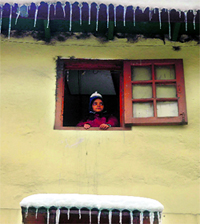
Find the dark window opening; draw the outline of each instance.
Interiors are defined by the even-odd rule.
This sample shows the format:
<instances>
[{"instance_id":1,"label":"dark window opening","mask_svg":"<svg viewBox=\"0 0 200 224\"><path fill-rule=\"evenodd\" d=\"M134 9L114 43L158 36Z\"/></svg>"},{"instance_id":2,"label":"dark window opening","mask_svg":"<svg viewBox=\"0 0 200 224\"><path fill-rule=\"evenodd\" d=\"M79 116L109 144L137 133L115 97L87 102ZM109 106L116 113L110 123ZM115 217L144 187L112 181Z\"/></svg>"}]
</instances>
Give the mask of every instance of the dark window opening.
<instances>
[{"instance_id":1,"label":"dark window opening","mask_svg":"<svg viewBox=\"0 0 200 224\"><path fill-rule=\"evenodd\" d=\"M105 107L107 111L115 116L118 120L120 119L119 114L119 99L120 77L120 71L100 70L65 70L64 83L65 81L64 98L63 125L64 126L76 126L78 122L84 118L87 115L89 107L89 98L91 94L97 91L103 96Z\"/></svg>"}]
</instances>

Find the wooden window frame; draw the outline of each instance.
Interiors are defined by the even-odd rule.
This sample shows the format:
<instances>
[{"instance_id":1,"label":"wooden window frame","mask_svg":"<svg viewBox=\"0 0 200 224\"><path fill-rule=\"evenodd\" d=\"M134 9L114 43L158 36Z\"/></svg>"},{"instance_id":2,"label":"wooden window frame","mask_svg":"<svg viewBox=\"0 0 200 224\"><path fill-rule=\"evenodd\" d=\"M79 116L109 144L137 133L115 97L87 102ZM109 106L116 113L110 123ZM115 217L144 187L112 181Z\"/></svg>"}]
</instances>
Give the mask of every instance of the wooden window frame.
<instances>
[{"instance_id":1,"label":"wooden window frame","mask_svg":"<svg viewBox=\"0 0 200 224\"><path fill-rule=\"evenodd\" d=\"M151 60L103 60L81 59L65 59L57 58L57 71L56 94L55 124L53 129L64 130L86 130L82 127L71 127L63 126L64 98L65 82L64 82L66 69L77 70L117 70L121 71L120 76L119 104L120 106L120 127L112 127L107 130L130 130L132 125L162 125L183 124L187 124L187 118L185 90L183 68L183 63L182 59L173 59ZM147 66L150 65L174 65L175 67L176 79L174 80L163 81L155 80L154 68L152 71L152 81L144 81L147 83L153 83L153 95L152 99L144 99L142 100L132 99L132 85L138 81L131 81L131 66ZM156 111L154 108L154 117L142 118L133 118L133 110L132 103L138 101L142 102L147 101L152 101L155 109L156 105L156 101L166 101L166 99L170 101L176 100L178 103L178 109L179 113L177 117L156 117ZM177 98L168 98L160 99L156 98L155 84L160 82L168 83L175 83L177 92ZM88 130L99 130L101 129L92 127Z\"/></svg>"},{"instance_id":2,"label":"wooden window frame","mask_svg":"<svg viewBox=\"0 0 200 224\"><path fill-rule=\"evenodd\" d=\"M186 104L185 89L184 80L183 67L183 63L182 59L164 59L160 60L140 60L124 61L124 93L125 123L131 125L162 125L183 124L187 124L187 117ZM178 101L178 116L174 117L157 117L156 104L159 100L160 102L169 101ZM153 104L154 110L154 117L150 117L134 118L133 115L133 110L132 103L135 102L150 102L150 100ZM131 66L152 66L152 79L147 81L131 81ZM140 83L147 84L152 84L152 98L144 99L132 99L132 85L137 84L142 84ZM156 98L156 84L160 84L158 83L163 83L167 84L172 83L176 86L176 90L177 96L173 98ZM176 78L172 80L156 80L154 66L169 66L174 64L175 70Z\"/></svg>"}]
</instances>

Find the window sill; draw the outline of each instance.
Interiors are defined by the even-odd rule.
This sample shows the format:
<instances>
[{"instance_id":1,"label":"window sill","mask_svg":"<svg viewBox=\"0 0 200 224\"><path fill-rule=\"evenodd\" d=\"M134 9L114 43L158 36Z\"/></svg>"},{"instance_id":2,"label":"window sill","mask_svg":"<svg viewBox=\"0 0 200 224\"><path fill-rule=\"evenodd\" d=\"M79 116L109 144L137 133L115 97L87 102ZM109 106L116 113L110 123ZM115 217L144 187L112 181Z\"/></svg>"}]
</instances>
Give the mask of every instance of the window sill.
<instances>
[{"instance_id":1,"label":"window sill","mask_svg":"<svg viewBox=\"0 0 200 224\"><path fill-rule=\"evenodd\" d=\"M77 130L88 131L124 131L131 130L131 127L111 127L106 130L102 130L97 127L92 127L86 130L84 127L56 127L53 129L58 130L74 130L79 131Z\"/></svg>"}]
</instances>

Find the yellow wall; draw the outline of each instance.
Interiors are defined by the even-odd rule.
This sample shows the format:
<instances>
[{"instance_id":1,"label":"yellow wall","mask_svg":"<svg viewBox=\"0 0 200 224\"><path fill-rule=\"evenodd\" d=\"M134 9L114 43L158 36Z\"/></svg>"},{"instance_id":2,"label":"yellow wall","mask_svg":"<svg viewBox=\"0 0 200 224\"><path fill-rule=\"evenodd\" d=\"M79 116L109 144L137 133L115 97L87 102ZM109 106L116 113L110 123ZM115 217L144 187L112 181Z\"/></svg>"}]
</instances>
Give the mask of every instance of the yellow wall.
<instances>
[{"instance_id":1,"label":"yellow wall","mask_svg":"<svg viewBox=\"0 0 200 224\"><path fill-rule=\"evenodd\" d=\"M31 38L19 39L1 39L1 78L0 82L1 94L1 172L1 211L0 224L21 224L20 201L26 196L38 193L80 193L126 195L148 197L158 200L164 205L163 224L199 224L199 165L199 114L200 110L199 93L199 48L195 41L185 44L168 42L164 45L161 40L146 40L142 39L136 43L127 43L125 39L102 43L95 39L77 40L73 39L63 42L46 45L42 42L35 42ZM185 126L151 126L145 127L135 126L129 131L69 131L54 130L56 67L55 60L56 56L68 57L73 56L81 58L116 59L157 59L182 58L184 63L187 103L187 108L189 124ZM181 51L174 51L171 46L181 46Z\"/></svg>"}]
</instances>

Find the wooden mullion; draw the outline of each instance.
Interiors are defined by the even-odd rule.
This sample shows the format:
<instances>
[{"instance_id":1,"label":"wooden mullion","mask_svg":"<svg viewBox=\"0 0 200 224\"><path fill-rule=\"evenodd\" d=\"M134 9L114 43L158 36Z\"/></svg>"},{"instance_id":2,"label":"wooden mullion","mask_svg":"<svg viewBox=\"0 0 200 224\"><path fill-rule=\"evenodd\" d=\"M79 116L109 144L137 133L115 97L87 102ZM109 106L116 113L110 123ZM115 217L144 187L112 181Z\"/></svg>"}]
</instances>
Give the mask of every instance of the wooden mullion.
<instances>
[{"instance_id":1,"label":"wooden mullion","mask_svg":"<svg viewBox=\"0 0 200 224\"><path fill-rule=\"evenodd\" d=\"M160 102L171 101L178 101L178 97L174 97L176 98L157 98L156 100Z\"/></svg>"},{"instance_id":2,"label":"wooden mullion","mask_svg":"<svg viewBox=\"0 0 200 224\"><path fill-rule=\"evenodd\" d=\"M141 102L142 103L147 102L151 102L152 103L154 99L155 98L142 98L138 99L132 99L132 102Z\"/></svg>"},{"instance_id":3,"label":"wooden mullion","mask_svg":"<svg viewBox=\"0 0 200 224\"><path fill-rule=\"evenodd\" d=\"M141 81L131 81L131 84L136 85L141 84L139 85L152 84L152 80L143 80Z\"/></svg>"},{"instance_id":4,"label":"wooden mullion","mask_svg":"<svg viewBox=\"0 0 200 224\"><path fill-rule=\"evenodd\" d=\"M154 64L152 64L152 88L153 102L154 116L155 117L157 117L157 112L156 97L156 83L155 85L156 76L155 71Z\"/></svg>"}]
</instances>

